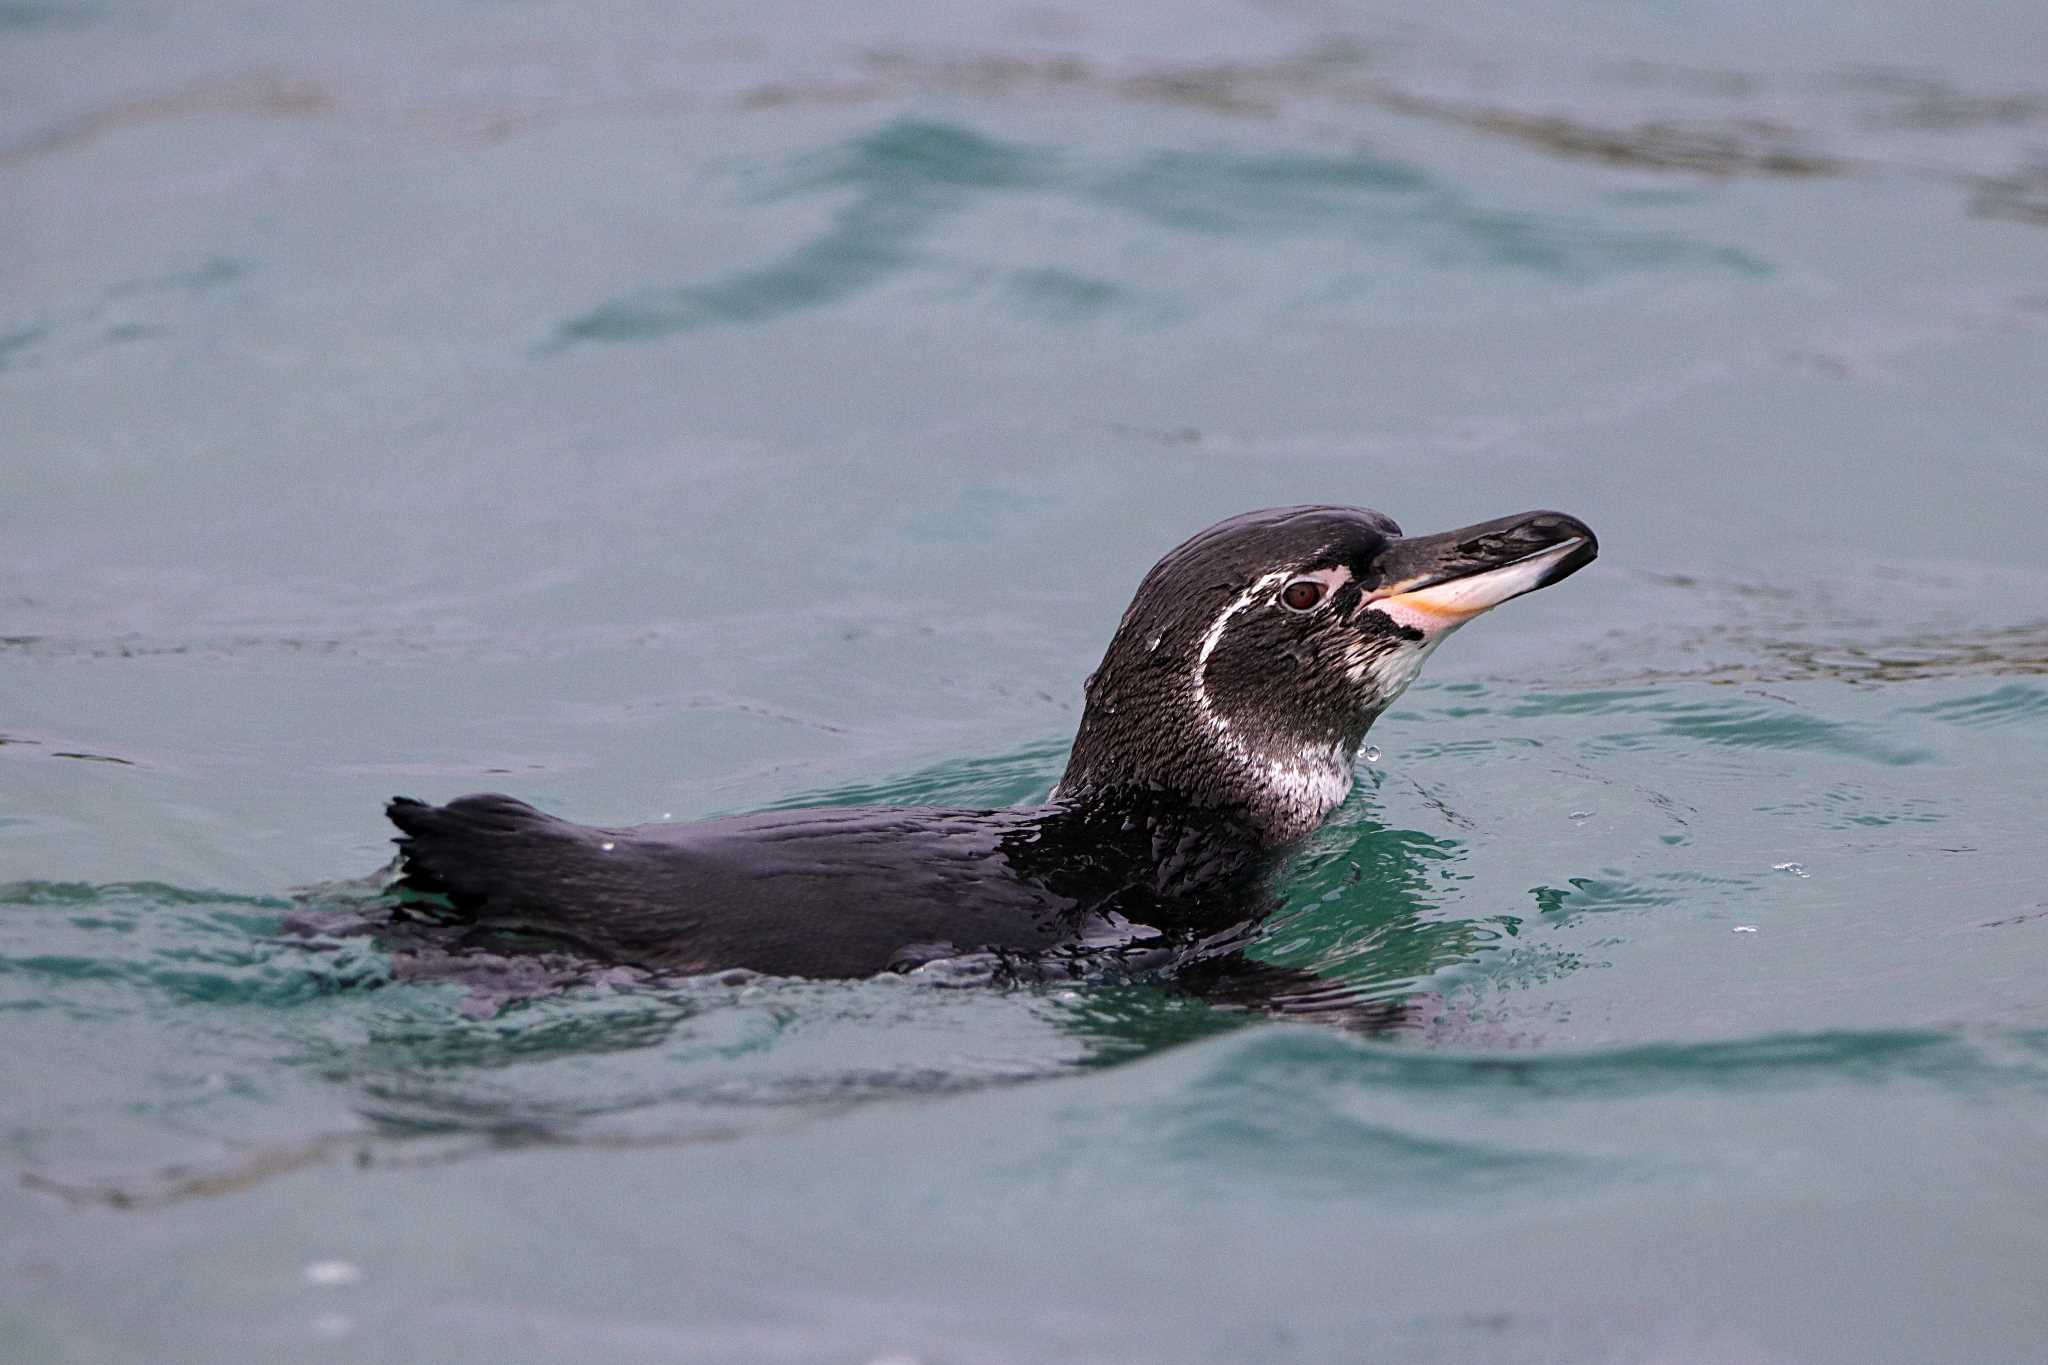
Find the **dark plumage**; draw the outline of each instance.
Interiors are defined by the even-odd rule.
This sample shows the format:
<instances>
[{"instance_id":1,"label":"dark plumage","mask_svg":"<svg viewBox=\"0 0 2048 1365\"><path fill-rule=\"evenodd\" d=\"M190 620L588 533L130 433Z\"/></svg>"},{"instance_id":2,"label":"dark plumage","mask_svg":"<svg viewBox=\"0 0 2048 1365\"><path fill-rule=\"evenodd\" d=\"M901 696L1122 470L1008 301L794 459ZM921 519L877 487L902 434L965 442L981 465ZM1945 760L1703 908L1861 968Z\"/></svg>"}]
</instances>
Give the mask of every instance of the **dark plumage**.
<instances>
[{"instance_id":1,"label":"dark plumage","mask_svg":"<svg viewBox=\"0 0 2048 1365\"><path fill-rule=\"evenodd\" d=\"M1471 614L1574 573L1597 553L1592 532L1562 513L1531 513L1432 537L1402 538L1393 521L1365 509L1307 506L1248 514L1209 528L1170 553L1146 576L1093 677L1067 771L1046 805L1015 809L827 808L612 830L570 824L504 795L469 796L438 807L399 797L387 811L401 831L402 883L467 931L528 938L600 961L685 973L736 968L809 977L853 977L979 954L1016 978L1107 962L1141 970L1186 968L1233 953L1268 909L1274 863L1344 799L1360 740L1440 640ZM1245 979L1289 975L1246 966Z\"/></svg>"}]
</instances>

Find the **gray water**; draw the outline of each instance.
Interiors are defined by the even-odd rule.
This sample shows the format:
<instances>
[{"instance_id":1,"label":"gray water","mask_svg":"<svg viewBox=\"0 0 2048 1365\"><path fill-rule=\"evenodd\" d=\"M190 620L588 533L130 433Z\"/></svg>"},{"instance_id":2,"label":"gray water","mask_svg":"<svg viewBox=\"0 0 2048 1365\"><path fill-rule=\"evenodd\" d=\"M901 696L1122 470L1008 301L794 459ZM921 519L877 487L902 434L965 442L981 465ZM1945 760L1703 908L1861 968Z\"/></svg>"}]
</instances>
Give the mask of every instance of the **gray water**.
<instances>
[{"instance_id":1,"label":"gray water","mask_svg":"<svg viewBox=\"0 0 2048 1365\"><path fill-rule=\"evenodd\" d=\"M447 1L365 6L0 4L0 1356L10 1361L1499 1362L2027 1361L2043 1358L2048 1059L2048 7L2019 4L1629 4L696 7ZM1375 505L1418 533L1552 505L1599 529L1600 563L1461 632L1375 734L1355 796L1294 866L1261 954L1421 1005L1422 1025L1386 1038L1246 1019L1142 987L962 991L906 982L606 983L511 1003L404 980L374 944L279 937L292 907L372 898L389 852L381 799L501 789L595 824L686 818L803 800L1018 802L1057 777L1085 676L1152 559L1222 515L1305 500Z\"/></svg>"}]
</instances>

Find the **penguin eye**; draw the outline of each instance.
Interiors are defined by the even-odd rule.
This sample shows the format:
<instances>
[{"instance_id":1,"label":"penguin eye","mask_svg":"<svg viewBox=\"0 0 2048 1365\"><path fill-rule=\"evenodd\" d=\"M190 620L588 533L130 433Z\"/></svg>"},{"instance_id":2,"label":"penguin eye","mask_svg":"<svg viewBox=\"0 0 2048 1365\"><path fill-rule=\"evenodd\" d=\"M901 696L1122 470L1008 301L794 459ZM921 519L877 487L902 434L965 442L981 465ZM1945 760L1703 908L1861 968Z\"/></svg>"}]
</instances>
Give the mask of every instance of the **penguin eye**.
<instances>
[{"instance_id":1,"label":"penguin eye","mask_svg":"<svg viewBox=\"0 0 2048 1365\"><path fill-rule=\"evenodd\" d=\"M1290 583L1282 590L1281 599L1285 606L1296 612L1306 612L1322 601L1327 591L1325 585L1315 580L1303 578Z\"/></svg>"}]
</instances>

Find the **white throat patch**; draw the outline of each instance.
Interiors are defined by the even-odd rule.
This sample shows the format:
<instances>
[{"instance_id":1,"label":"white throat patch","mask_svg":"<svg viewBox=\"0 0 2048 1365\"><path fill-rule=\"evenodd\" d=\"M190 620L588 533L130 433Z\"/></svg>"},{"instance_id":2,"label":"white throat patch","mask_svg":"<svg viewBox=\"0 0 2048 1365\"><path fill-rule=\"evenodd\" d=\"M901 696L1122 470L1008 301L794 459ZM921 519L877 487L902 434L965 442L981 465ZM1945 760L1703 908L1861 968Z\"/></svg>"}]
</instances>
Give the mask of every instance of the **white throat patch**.
<instances>
[{"instance_id":1,"label":"white throat patch","mask_svg":"<svg viewBox=\"0 0 2048 1365\"><path fill-rule=\"evenodd\" d=\"M1426 660L1456 628L1452 626L1437 630L1418 642L1402 644L1372 652L1355 650L1347 663L1347 672L1352 681L1361 685L1369 683L1389 707L1418 676Z\"/></svg>"}]
</instances>

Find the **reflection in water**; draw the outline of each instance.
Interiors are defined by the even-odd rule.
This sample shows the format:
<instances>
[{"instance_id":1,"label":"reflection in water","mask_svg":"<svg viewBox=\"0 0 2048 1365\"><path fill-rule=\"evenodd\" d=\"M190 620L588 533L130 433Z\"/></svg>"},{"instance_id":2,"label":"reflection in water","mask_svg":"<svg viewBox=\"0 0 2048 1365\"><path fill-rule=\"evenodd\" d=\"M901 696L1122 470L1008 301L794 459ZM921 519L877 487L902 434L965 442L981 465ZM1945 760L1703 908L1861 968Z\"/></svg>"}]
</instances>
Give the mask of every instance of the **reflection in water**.
<instances>
[{"instance_id":1,"label":"reflection in water","mask_svg":"<svg viewBox=\"0 0 2048 1365\"><path fill-rule=\"evenodd\" d=\"M1695 266L1761 278L1772 268L1747 253L1665 232L1630 230L1485 206L1412 165L1366 155L1256 154L1219 150L1153 153L1108 166L1004 141L957 124L907 118L894 120L832 152L804 156L763 198L851 194L821 234L770 263L702 284L645 292L610 302L561 325L555 342L636 341L717 325L759 323L842 302L899 274L950 268L920 253L920 243L940 222L993 196L1032 193L1062 197L1175 231L1247 238L1315 234L1397 245L1434 260L1529 271L1569 280L1592 280L1620 271ZM1140 299L1118 284L1063 265L1012 272L1008 288L1036 314L1055 323L1078 321ZM1172 301L1175 313L1194 307L1193 295Z\"/></svg>"},{"instance_id":2,"label":"reflection in water","mask_svg":"<svg viewBox=\"0 0 2048 1365\"><path fill-rule=\"evenodd\" d=\"M944 218L970 206L977 197L1043 185L1050 167L1044 154L951 125L904 120L857 140L841 155L803 158L791 180L772 191L772 197L851 191L854 198L835 214L826 232L772 264L708 284L616 301L563 325L559 340L635 340L722 323L760 322L840 301L908 267L920 239Z\"/></svg>"}]
</instances>

